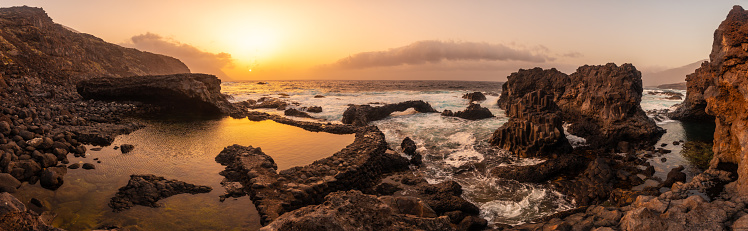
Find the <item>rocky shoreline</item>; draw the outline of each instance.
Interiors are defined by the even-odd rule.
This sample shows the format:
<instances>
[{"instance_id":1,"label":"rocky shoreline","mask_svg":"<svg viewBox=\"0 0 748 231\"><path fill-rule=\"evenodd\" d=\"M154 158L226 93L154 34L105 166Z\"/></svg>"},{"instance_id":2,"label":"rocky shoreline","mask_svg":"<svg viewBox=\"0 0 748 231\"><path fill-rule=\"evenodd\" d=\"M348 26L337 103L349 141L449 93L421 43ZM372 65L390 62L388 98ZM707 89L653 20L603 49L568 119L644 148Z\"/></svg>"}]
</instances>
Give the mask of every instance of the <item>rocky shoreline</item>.
<instances>
[{"instance_id":1,"label":"rocky shoreline","mask_svg":"<svg viewBox=\"0 0 748 231\"><path fill-rule=\"evenodd\" d=\"M654 169L646 160L664 150L653 147L664 132L641 108L642 87L641 74L632 64L583 66L569 76L555 69L520 70L510 76L497 103L510 119L495 131L488 142L496 148L505 149L520 158L543 158L543 163L523 166L488 166L489 177L547 185L573 199L577 208L515 226L492 224L480 216L480 208L464 198L462 185L450 180L431 185L418 169L423 157L417 153L415 143L407 137L402 143L403 154L390 149L384 134L369 122L387 118L392 112L410 109L424 113L438 112L426 101L410 101L373 107L369 105L350 105L343 115L342 124L304 121L249 110L259 108L276 108L293 117L314 117L289 105L285 100L270 98L232 103L220 91L220 80L211 75L193 74L179 61L168 57L128 50L129 54L151 62L83 58L102 56L85 49L71 51L70 60L60 60L56 49L29 52L34 47L21 39L28 34L89 40L94 36L74 33L56 24L40 9L21 7L0 9L1 22L40 21L45 29L20 30L24 23L2 25L12 29L0 31L0 36L13 45L16 56L4 51L0 75L0 193L0 229L59 230L46 224L46 216L26 209L25 205L9 194L26 182L54 190L63 185L66 171L83 171L67 165L70 158L86 157L86 144L103 146L111 144L117 135L130 133L142 127L125 119L146 113L173 111L257 121L270 120L316 132L355 134L354 142L331 156L307 165L279 171L273 159L258 147L235 145L227 147L215 156L215 161L225 166L223 186L226 192L220 199L249 196L259 212L263 230L414 230L703 230L748 229L748 175L743 147L746 123L746 56L748 13L737 5L716 31L711 59L689 76L687 98L672 117L684 120L705 122L716 121L714 157L708 169L687 182L681 168L670 170L666 179L653 179ZM179 193L205 193L210 188L150 175L133 175L131 180L110 202L111 209L122 210L135 205L158 206L157 200ZM442 115L473 119L494 117L488 109L472 102L486 100L481 92L463 95L470 101L466 110L454 113L445 111ZM588 143L583 147L571 147L566 133L585 138ZM91 45L96 52L116 50L122 47L102 42ZM660 185L634 190L634 186L642 185L645 180L659 181ZM63 63L80 63L72 73ZM114 61L121 61L124 69L111 66ZM320 107L308 107L307 112L322 111ZM105 69L91 68L101 61ZM71 41L61 40L54 43L63 45ZM95 168L93 163L86 163L86 169Z\"/></svg>"}]
</instances>

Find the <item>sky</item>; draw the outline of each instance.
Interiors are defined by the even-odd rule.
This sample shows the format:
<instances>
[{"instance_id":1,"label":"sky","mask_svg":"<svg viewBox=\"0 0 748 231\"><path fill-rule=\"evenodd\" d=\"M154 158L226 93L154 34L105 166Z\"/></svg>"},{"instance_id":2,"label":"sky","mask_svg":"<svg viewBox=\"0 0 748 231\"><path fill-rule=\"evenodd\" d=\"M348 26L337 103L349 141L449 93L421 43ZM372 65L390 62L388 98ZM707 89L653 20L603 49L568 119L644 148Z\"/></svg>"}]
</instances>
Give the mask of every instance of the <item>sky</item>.
<instances>
[{"instance_id":1,"label":"sky","mask_svg":"<svg viewBox=\"0 0 748 231\"><path fill-rule=\"evenodd\" d=\"M357 79L472 80L505 81L507 76L521 68L556 68L570 75L580 65L600 65L611 62L618 64L631 63L644 73L649 73L682 66L707 58L710 52L714 31L734 5L748 6L748 1L524 1L324 1L221 1L161 0L94 1L2 0L0 7L27 5L43 8L55 22L119 45L180 58L192 71L216 75L225 80L239 81L321 79Z\"/></svg>"}]
</instances>

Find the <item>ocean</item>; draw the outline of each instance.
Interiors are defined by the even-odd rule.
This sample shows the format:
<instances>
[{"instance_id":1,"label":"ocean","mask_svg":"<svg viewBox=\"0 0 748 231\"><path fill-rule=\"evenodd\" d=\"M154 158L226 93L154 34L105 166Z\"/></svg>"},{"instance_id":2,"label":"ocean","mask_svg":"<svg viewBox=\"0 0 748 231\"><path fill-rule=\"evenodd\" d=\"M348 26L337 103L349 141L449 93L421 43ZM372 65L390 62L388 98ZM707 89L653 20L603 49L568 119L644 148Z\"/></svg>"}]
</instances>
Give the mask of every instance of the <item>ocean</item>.
<instances>
[{"instance_id":1,"label":"ocean","mask_svg":"<svg viewBox=\"0 0 748 231\"><path fill-rule=\"evenodd\" d=\"M225 118L208 120L170 118L129 118L134 121L145 124L145 128L126 135L118 136L112 145L104 147L89 146L86 158L71 158L71 163L96 163L96 170L69 170L64 183L57 191L46 190L37 185L25 185L14 195L25 201L36 198L57 216L52 223L57 227L73 230L85 230L105 226L115 226L137 230L255 230L259 228L259 216L248 198L244 197L220 202L218 197L223 194L219 172L224 168L213 160L224 147L234 144L258 147L275 159L279 170L308 164L331 155L353 141L353 135L339 135L309 132L302 129L270 121L255 122L244 119ZM340 123L343 113L349 104L370 104L374 106L411 100L422 100L428 102L437 110L462 111L469 103L460 97L467 92L481 91L488 99L479 103L488 109L497 117L474 121L451 117L443 117L438 113L417 113L411 110L394 113L389 117L372 123L384 133L391 148L399 152L402 139L409 137L415 141L424 163L419 169L431 184L453 179L461 184L464 190L463 197L480 207L482 216L491 223L518 224L576 206L574 201L541 184L531 184L487 177L488 168L500 165L528 165L540 163L541 159L517 159L504 151L488 146L487 140L495 130L508 120L496 103L501 90L502 82L442 81L269 81L265 82L227 82L222 84L222 92L230 96L233 102L270 97L283 98L296 108L319 106L324 110L320 113L308 113L318 119L294 118L321 122ZM107 205L109 199L128 181L131 174L153 174L190 183L211 186L213 191L206 194L183 194L160 200L164 207L156 208L137 206L123 212L114 213ZM668 170L678 165L686 165L689 178L696 172L679 154L680 146L669 146L673 153L663 155L667 161L657 158L649 160L657 169L656 175L664 180ZM666 96L648 94L661 89L645 89L641 105L644 110L669 108L683 100L667 100ZM668 130L660 142L667 143L688 138L686 130L680 122L666 119L657 123ZM127 154L121 154L115 147L123 144L135 144L135 149ZM567 135L574 145L584 145L584 139ZM283 115L283 111L272 109L259 109L264 112ZM683 90L671 90L684 94Z\"/></svg>"}]
</instances>

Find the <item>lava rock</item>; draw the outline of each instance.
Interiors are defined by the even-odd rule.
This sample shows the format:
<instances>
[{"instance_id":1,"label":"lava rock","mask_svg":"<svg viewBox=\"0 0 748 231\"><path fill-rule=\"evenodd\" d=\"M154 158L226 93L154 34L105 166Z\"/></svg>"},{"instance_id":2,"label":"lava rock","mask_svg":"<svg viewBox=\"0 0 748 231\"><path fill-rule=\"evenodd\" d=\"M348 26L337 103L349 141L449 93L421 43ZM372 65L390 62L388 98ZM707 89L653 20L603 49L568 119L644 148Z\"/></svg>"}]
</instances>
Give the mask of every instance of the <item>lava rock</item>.
<instances>
[{"instance_id":1,"label":"lava rock","mask_svg":"<svg viewBox=\"0 0 748 231\"><path fill-rule=\"evenodd\" d=\"M409 101L393 104L386 104L382 106L374 107L367 105L350 105L343 114L342 122L345 124L351 124L355 126L366 126L369 122L383 119L389 116L392 112L399 111L404 111L411 107L420 113L438 112L433 109L429 103L419 100L417 101Z\"/></svg>"},{"instance_id":2,"label":"lava rock","mask_svg":"<svg viewBox=\"0 0 748 231\"><path fill-rule=\"evenodd\" d=\"M471 102L478 101L482 101L486 100L486 98L484 94L480 92L474 92L470 93L467 93L461 97L464 99L468 99L470 103Z\"/></svg>"},{"instance_id":3,"label":"lava rock","mask_svg":"<svg viewBox=\"0 0 748 231\"><path fill-rule=\"evenodd\" d=\"M165 198L175 195L185 193L195 194L200 193L207 193L213 190L208 186L200 186L176 180L166 180L165 178L152 175L131 175L131 178L126 186L122 187L109 202L109 206L115 211L123 211L135 205L140 205L152 207L160 207L159 200Z\"/></svg>"},{"instance_id":4,"label":"lava rock","mask_svg":"<svg viewBox=\"0 0 748 231\"><path fill-rule=\"evenodd\" d=\"M91 163L84 163L82 166L82 168L87 170L94 169L95 169L95 165Z\"/></svg>"},{"instance_id":5,"label":"lava rock","mask_svg":"<svg viewBox=\"0 0 748 231\"><path fill-rule=\"evenodd\" d=\"M44 188L52 190L58 189L64 182L63 177L67 172L67 168L63 167L49 167L44 170L41 176L40 181L40 185Z\"/></svg>"},{"instance_id":6,"label":"lava rock","mask_svg":"<svg viewBox=\"0 0 748 231\"><path fill-rule=\"evenodd\" d=\"M408 137L406 137L401 143L401 148L404 153L411 156L416 154L416 151L417 147L414 141Z\"/></svg>"},{"instance_id":7,"label":"lava rock","mask_svg":"<svg viewBox=\"0 0 748 231\"><path fill-rule=\"evenodd\" d=\"M134 145L130 144L123 144L120 146L120 150L122 154L125 154L131 152L135 147Z\"/></svg>"}]
</instances>

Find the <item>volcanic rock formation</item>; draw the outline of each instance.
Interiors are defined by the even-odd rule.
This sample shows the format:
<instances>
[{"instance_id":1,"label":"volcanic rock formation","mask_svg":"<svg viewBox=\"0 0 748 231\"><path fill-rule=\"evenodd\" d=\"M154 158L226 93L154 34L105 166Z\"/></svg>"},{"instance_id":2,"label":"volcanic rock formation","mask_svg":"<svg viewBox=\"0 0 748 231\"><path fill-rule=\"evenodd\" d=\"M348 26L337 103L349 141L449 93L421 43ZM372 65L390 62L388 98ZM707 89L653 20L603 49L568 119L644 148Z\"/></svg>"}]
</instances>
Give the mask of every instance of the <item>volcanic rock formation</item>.
<instances>
[{"instance_id":1,"label":"volcanic rock formation","mask_svg":"<svg viewBox=\"0 0 748 231\"><path fill-rule=\"evenodd\" d=\"M705 61L700 68L696 69L694 73L687 75L686 80L687 90L686 97L683 103L679 104L676 110L668 114L669 118L685 121L710 122L710 123L714 121L714 116L707 114L706 110L707 104L704 93L710 86L712 86L717 74L715 67L709 62Z\"/></svg>"},{"instance_id":2,"label":"volcanic rock formation","mask_svg":"<svg viewBox=\"0 0 748 231\"><path fill-rule=\"evenodd\" d=\"M381 106L373 107L369 105L350 105L343 114L342 122L345 124L351 124L355 126L366 126L369 122L383 119L389 116L392 112L399 111L404 111L410 108L414 109L418 112L424 113L433 112L437 112L429 103L419 100L417 101L409 101L393 104L388 104Z\"/></svg>"},{"instance_id":3,"label":"volcanic rock formation","mask_svg":"<svg viewBox=\"0 0 748 231\"><path fill-rule=\"evenodd\" d=\"M172 75L142 76L133 76L124 78L112 77L103 77L80 81L77 85L77 92L85 98L100 100L127 101L138 101L156 105L164 108L190 112L198 114L229 114L237 110L220 91L221 87L221 82L216 76L204 74L176 74Z\"/></svg>"}]
</instances>

